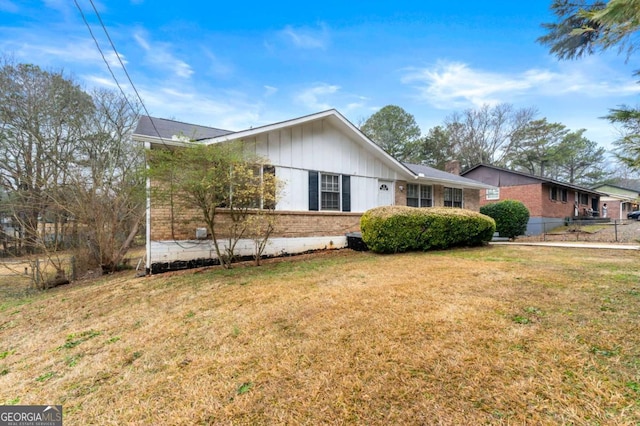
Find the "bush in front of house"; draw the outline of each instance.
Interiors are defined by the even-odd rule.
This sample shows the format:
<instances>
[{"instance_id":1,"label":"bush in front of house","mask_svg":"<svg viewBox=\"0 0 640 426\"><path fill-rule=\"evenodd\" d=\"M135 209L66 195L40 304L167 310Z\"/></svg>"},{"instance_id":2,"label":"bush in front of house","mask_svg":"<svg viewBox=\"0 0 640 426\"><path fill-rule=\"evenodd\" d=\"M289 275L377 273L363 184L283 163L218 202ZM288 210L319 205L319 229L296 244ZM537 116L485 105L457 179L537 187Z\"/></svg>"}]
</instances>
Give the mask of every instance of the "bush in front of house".
<instances>
[{"instance_id":1,"label":"bush in front of house","mask_svg":"<svg viewBox=\"0 0 640 426\"><path fill-rule=\"evenodd\" d=\"M371 251L382 253L394 253L410 251L423 251L431 249L441 249L458 246L475 246L480 245L491 240L495 231L495 221L487 216L473 211L455 208L419 208L403 206L385 206L371 209L364 213L361 219L360 226L363 240Z\"/></svg>"},{"instance_id":2,"label":"bush in front of house","mask_svg":"<svg viewBox=\"0 0 640 426\"><path fill-rule=\"evenodd\" d=\"M529 211L522 202L515 200L504 200L499 202L488 204L480 208L481 213L491 217L496 221L496 229L500 236L512 239L520 235L525 234L530 215Z\"/></svg>"}]
</instances>

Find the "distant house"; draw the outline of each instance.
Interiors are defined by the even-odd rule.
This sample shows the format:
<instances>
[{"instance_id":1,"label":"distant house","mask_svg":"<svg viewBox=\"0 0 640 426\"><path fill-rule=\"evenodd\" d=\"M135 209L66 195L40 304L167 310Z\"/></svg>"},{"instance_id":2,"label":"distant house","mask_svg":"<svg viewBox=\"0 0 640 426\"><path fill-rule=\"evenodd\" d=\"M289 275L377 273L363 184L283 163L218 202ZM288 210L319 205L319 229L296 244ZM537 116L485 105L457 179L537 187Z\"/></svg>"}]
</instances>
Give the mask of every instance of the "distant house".
<instances>
[{"instance_id":1,"label":"distant house","mask_svg":"<svg viewBox=\"0 0 640 426\"><path fill-rule=\"evenodd\" d=\"M626 188L611 184L603 184L592 188L597 191L606 194L601 196L600 200L603 205L606 203L608 216L613 219L626 219L626 214L639 208L640 194L637 190Z\"/></svg>"},{"instance_id":2,"label":"distant house","mask_svg":"<svg viewBox=\"0 0 640 426\"><path fill-rule=\"evenodd\" d=\"M496 187L489 189L481 189L480 194L480 206L506 199L511 199L520 201L529 209L530 217L526 232L530 235L539 235L553 228L563 224L567 218L577 219L582 218L591 218L599 216L601 205L601 197L607 195L595 190L542 177L488 165L479 165L462 173L463 176Z\"/></svg>"},{"instance_id":3,"label":"distant house","mask_svg":"<svg viewBox=\"0 0 640 426\"><path fill-rule=\"evenodd\" d=\"M402 164L374 143L335 109L260 127L235 132L145 116L141 118L133 136L134 140L143 143L151 150L165 147L184 148L195 140L202 144L212 144L243 141L245 148L269 160L270 168L286 186L275 207L279 220L266 254L298 253L316 249L345 247L347 243L346 233L358 230L361 214L371 208L384 205L445 206L479 210L479 191L492 186L477 181L424 166ZM150 272L162 271L195 259L210 259L213 253L211 240L196 238L197 230L203 227L202 223L175 220L174 212L150 198L147 211L147 267ZM248 241L246 246L240 246L240 254L250 254L251 245Z\"/></svg>"}]
</instances>

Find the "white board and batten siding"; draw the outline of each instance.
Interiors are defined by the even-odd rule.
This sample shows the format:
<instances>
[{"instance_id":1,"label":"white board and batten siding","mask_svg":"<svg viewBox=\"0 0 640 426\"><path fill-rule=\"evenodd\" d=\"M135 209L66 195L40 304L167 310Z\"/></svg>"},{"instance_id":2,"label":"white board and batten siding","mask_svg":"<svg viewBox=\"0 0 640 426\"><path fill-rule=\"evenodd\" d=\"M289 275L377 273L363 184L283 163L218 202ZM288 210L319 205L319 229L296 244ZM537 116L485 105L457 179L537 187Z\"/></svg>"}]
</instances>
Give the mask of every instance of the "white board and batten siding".
<instances>
[{"instance_id":1,"label":"white board and batten siding","mask_svg":"<svg viewBox=\"0 0 640 426\"><path fill-rule=\"evenodd\" d=\"M250 141L245 140L247 147L254 150L256 154L268 160L276 169L276 176L285 183L276 209L281 210L307 211L309 206L308 175L309 170L327 173L351 176L351 212L363 212L378 205L379 181L392 182L399 178L397 172L386 165L363 144L343 133L326 120L319 120L307 124L280 129L259 135ZM393 184L389 189L393 200Z\"/></svg>"}]
</instances>

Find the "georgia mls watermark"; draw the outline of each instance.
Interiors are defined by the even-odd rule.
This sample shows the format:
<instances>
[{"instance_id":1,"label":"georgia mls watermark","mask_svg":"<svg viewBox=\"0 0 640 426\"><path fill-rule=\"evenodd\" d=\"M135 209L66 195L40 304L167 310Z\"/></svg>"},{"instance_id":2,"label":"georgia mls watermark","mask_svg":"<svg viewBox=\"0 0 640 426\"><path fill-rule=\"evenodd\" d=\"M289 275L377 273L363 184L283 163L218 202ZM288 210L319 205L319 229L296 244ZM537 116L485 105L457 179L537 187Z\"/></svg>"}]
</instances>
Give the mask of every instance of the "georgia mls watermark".
<instances>
[{"instance_id":1,"label":"georgia mls watermark","mask_svg":"<svg viewBox=\"0 0 640 426\"><path fill-rule=\"evenodd\" d=\"M62 405L53 405L16 405L0 406L0 426L62 426Z\"/></svg>"}]
</instances>

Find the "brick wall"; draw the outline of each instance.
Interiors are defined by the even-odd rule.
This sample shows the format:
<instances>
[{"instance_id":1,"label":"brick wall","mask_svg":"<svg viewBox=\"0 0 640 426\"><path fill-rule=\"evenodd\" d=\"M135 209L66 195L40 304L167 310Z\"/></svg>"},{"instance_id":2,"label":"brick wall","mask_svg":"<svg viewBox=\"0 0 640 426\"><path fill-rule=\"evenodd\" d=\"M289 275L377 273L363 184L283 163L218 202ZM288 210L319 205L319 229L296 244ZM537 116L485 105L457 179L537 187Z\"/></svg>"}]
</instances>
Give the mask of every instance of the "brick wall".
<instances>
[{"instance_id":1,"label":"brick wall","mask_svg":"<svg viewBox=\"0 0 640 426\"><path fill-rule=\"evenodd\" d=\"M500 195L498 200L486 200L486 190L481 190L479 204L482 206L492 203L509 199L521 201L529 210L531 217L541 217L543 208L542 199L542 190L540 184L536 183L536 184L527 185L509 186L500 187Z\"/></svg>"},{"instance_id":2,"label":"brick wall","mask_svg":"<svg viewBox=\"0 0 640 426\"><path fill-rule=\"evenodd\" d=\"M622 208L621 202L616 200L617 201L606 201L607 207L607 217L614 220L619 219L626 219L626 211L621 212ZM600 209L600 214L602 214L602 206ZM606 202L602 202L601 205L602 205Z\"/></svg>"},{"instance_id":3,"label":"brick wall","mask_svg":"<svg viewBox=\"0 0 640 426\"><path fill-rule=\"evenodd\" d=\"M359 231L361 213L332 212L324 211L315 212L309 211L276 211L277 221L273 237L284 237L288 238L343 235L348 232ZM151 214L151 240L156 241L195 239L196 228L206 228L206 224L200 219L201 213L196 209L187 209L180 207L172 208L160 205L156 202L152 205ZM466 209L478 211L480 204L479 191L469 189L463 191L463 204ZM395 185L395 205L406 205L406 182L398 181ZM219 225L220 237L223 237L231 222L227 211L220 209L219 216L216 220ZM434 206L443 206L444 187L440 185L433 185ZM403 192L398 188L403 185Z\"/></svg>"},{"instance_id":4,"label":"brick wall","mask_svg":"<svg viewBox=\"0 0 640 426\"><path fill-rule=\"evenodd\" d=\"M463 204L465 209L476 211L479 211L480 203L480 191L471 189L463 189Z\"/></svg>"},{"instance_id":5,"label":"brick wall","mask_svg":"<svg viewBox=\"0 0 640 426\"><path fill-rule=\"evenodd\" d=\"M397 205L405 206L407 202L406 194L407 188L407 182L405 181L396 181L395 186L395 198L394 202L396 206ZM402 190L401 191L400 186L402 186Z\"/></svg>"},{"instance_id":6,"label":"brick wall","mask_svg":"<svg viewBox=\"0 0 640 426\"><path fill-rule=\"evenodd\" d=\"M306 237L343 235L348 232L359 231L361 213L276 211L277 220L272 237ZM196 210L174 209L173 215L169 207L156 207L151 210L151 240L157 241L170 240L184 240L195 239L196 228L206 228L206 224L200 218L200 213ZM218 230L219 236L223 237L230 223L229 213L221 209L216 221L219 226Z\"/></svg>"},{"instance_id":7,"label":"brick wall","mask_svg":"<svg viewBox=\"0 0 640 426\"><path fill-rule=\"evenodd\" d=\"M444 187L441 185L433 185L433 206L436 207L443 207L444 205Z\"/></svg>"},{"instance_id":8,"label":"brick wall","mask_svg":"<svg viewBox=\"0 0 640 426\"><path fill-rule=\"evenodd\" d=\"M486 200L486 190L480 190L480 206L507 199L518 200L524 203L529 210L531 217L562 218L574 216L575 191L567 190L567 202L550 200L549 186L537 183L529 185L509 186L500 187L500 195L499 200ZM585 208L590 206L579 204L578 212L581 216Z\"/></svg>"},{"instance_id":9,"label":"brick wall","mask_svg":"<svg viewBox=\"0 0 640 426\"><path fill-rule=\"evenodd\" d=\"M565 202L558 200L551 200L549 188L547 185L542 185L542 205L544 214L543 217L554 218L574 217L575 197L575 191L567 191L567 201ZM580 210L578 214L581 214Z\"/></svg>"}]
</instances>

